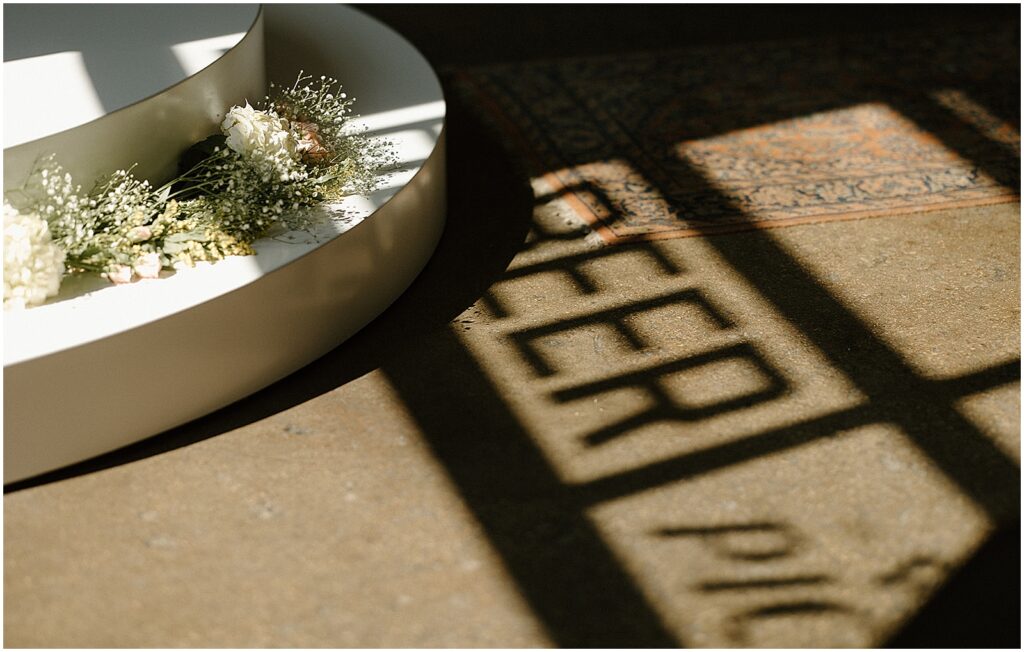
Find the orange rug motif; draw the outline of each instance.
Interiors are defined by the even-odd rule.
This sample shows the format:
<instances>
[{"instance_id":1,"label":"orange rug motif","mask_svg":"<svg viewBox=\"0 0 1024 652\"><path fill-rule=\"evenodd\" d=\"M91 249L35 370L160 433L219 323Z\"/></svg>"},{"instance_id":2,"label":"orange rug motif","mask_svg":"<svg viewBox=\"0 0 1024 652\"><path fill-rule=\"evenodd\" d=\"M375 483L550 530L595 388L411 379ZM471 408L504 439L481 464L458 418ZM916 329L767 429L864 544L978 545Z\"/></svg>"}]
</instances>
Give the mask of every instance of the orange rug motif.
<instances>
[{"instance_id":1,"label":"orange rug motif","mask_svg":"<svg viewBox=\"0 0 1024 652\"><path fill-rule=\"evenodd\" d=\"M1020 38L1015 25L965 29L955 33L910 33L823 42L810 40L647 53L629 56L535 62L450 71L445 78L454 95L494 126L527 174L543 179L610 243L718 233L840 219L898 215L922 211L1019 201L1020 169Z\"/></svg>"}]
</instances>

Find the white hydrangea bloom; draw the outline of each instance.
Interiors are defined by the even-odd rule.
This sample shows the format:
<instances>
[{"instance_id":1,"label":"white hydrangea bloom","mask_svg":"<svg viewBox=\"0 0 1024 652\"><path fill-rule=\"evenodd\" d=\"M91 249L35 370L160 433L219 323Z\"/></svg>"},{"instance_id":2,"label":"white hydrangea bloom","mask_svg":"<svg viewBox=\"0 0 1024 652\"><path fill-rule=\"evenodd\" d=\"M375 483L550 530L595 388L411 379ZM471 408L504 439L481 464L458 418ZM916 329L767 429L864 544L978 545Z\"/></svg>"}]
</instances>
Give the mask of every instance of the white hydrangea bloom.
<instances>
[{"instance_id":1,"label":"white hydrangea bloom","mask_svg":"<svg viewBox=\"0 0 1024 652\"><path fill-rule=\"evenodd\" d=\"M16 309L42 303L46 298L57 294L64 271L64 253L52 241L47 223L35 214L19 212L5 202L4 207L3 281L4 285L4 309Z\"/></svg>"},{"instance_id":2,"label":"white hydrangea bloom","mask_svg":"<svg viewBox=\"0 0 1024 652\"><path fill-rule=\"evenodd\" d=\"M244 107L235 106L227 114L221 125L222 132L226 135L226 145L231 149L248 158L256 161L269 170L276 171L282 180L287 180L300 168L296 164L299 158L298 142L289 129L288 121L281 118L270 112L256 110L247 103Z\"/></svg>"}]
</instances>

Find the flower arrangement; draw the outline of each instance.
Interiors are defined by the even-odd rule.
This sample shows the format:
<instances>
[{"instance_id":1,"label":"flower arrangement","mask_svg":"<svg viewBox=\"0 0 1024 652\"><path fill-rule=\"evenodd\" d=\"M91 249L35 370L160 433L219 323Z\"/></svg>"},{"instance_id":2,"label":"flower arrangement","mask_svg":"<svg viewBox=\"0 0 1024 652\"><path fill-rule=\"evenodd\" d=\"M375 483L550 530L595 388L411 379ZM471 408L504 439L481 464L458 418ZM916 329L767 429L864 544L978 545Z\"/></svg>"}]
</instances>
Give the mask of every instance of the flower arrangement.
<instances>
[{"instance_id":1,"label":"flower arrangement","mask_svg":"<svg viewBox=\"0 0 1024 652\"><path fill-rule=\"evenodd\" d=\"M396 162L388 142L374 141L357 132L350 123L352 102L335 79L323 76L316 82L302 72L290 87L271 86L271 93L255 108L249 105L232 107L221 122L221 132L185 150L179 161L178 176L158 188L133 176L131 169L119 170L97 183L91 192L84 192L51 155L37 162L23 186L4 193L4 309L36 305L57 294L62 279L71 274L98 273L115 283L158 277L161 271L195 265L198 261L214 262L230 255L253 255L252 243L279 225L291 230L309 229L318 218L312 208L348 195L370 192L377 185L378 171Z\"/></svg>"}]
</instances>

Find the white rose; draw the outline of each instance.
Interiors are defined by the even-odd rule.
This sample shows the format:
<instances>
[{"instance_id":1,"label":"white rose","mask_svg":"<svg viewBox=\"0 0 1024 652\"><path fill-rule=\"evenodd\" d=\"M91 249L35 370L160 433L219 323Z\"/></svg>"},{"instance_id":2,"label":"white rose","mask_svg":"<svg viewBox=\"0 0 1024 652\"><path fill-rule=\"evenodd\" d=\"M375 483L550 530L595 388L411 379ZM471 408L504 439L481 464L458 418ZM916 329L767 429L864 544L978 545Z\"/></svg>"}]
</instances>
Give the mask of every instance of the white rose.
<instances>
[{"instance_id":1,"label":"white rose","mask_svg":"<svg viewBox=\"0 0 1024 652\"><path fill-rule=\"evenodd\" d=\"M64 271L65 253L53 243L46 221L34 214L22 214L5 202L4 209L3 279L4 287L4 309L22 308L44 302L49 297L57 294Z\"/></svg>"},{"instance_id":2,"label":"white rose","mask_svg":"<svg viewBox=\"0 0 1024 652\"><path fill-rule=\"evenodd\" d=\"M292 160L297 160L296 142L289 130L287 121L269 112L258 111L247 103L244 107L234 106L227 114L221 125L223 133L227 136L226 146L244 156L271 159L286 158Z\"/></svg>"}]
</instances>

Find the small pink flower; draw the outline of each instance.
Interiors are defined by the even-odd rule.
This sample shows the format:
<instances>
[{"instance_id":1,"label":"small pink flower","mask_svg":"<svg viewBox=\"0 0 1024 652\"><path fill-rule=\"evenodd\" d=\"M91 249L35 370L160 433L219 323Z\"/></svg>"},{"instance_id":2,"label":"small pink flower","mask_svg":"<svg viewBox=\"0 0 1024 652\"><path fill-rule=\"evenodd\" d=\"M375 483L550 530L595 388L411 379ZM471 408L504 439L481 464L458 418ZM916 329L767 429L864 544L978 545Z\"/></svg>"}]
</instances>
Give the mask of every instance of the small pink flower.
<instances>
[{"instance_id":1,"label":"small pink flower","mask_svg":"<svg viewBox=\"0 0 1024 652\"><path fill-rule=\"evenodd\" d=\"M128 239L132 242L136 243L145 241L152 237L152 232L150 228L146 226L137 226L130 230L127 235Z\"/></svg>"},{"instance_id":2,"label":"small pink flower","mask_svg":"<svg viewBox=\"0 0 1024 652\"><path fill-rule=\"evenodd\" d=\"M114 267L106 273L107 278L114 284L125 284L131 282L133 273L132 267L122 265L114 266Z\"/></svg>"},{"instance_id":3,"label":"small pink flower","mask_svg":"<svg viewBox=\"0 0 1024 652\"><path fill-rule=\"evenodd\" d=\"M140 278L147 279L151 279L158 278L162 267L159 254L155 253L147 253L137 259L133 267L134 271Z\"/></svg>"}]
</instances>

